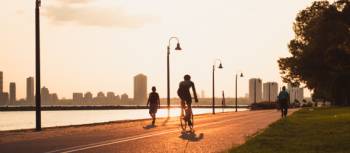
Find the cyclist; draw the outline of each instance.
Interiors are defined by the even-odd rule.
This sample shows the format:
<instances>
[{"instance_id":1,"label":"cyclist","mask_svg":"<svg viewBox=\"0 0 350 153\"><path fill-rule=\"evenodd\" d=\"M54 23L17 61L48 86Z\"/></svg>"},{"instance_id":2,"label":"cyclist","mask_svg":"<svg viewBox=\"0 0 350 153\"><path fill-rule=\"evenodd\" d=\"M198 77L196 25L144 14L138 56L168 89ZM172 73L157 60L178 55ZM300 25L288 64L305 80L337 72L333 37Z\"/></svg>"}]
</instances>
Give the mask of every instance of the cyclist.
<instances>
[{"instance_id":1,"label":"cyclist","mask_svg":"<svg viewBox=\"0 0 350 153\"><path fill-rule=\"evenodd\" d=\"M187 121L189 126L192 126L192 123L190 119L189 120L190 114L194 115L192 113L191 102L192 104L192 99L190 91L190 88L192 88L195 101L196 102L198 102L197 94L196 92L194 83L191 80L191 76L187 74L184 77L184 81L181 81L179 85L179 88L177 92L179 97L180 97L181 101L181 107L184 109L186 106L187 104L187 109L185 109L186 113L186 116L184 117L185 121Z\"/></svg>"}]
</instances>

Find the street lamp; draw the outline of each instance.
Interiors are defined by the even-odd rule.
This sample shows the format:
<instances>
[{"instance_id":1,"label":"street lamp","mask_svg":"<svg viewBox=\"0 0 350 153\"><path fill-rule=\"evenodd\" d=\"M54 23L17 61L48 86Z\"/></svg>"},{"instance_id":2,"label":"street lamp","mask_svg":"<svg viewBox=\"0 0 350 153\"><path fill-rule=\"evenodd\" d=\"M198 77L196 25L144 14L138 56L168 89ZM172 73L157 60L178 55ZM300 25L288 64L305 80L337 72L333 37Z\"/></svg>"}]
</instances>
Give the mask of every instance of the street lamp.
<instances>
[{"instance_id":1,"label":"street lamp","mask_svg":"<svg viewBox=\"0 0 350 153\"><path fill-rule=\"evenodd\" d=\"M35 63L36 67L35 71L36 73L36 130L39 131L41 130L41 96L40 91L41 87L40 80L40 12L41 0L36 0L35 13L35 47L36 49L35 54L36 60L35 58L36 65Z\"/></svg>"},{"instance_id":2,"label":"street lamp","mask_svg":"<svg viewBox=\"0 0 350 153\"><path fill-rule=\"evenodd\" d=\"M237 90L237 84L238 74L236 74L235 79L235 112L239 111L238 110L238 106L237 101L238 103ZM241 72L240 77L243 77L243 73L242 74Z\"/></svg>"},{"instance_id":3,"label":"street lamp","mask_svg":"<svg viewBox=\"0 0 350 153\"><path fill-rule=\"evenodd\" d=\"M216 59L215 58L214 63L212 67L212 114L215 114L215 67L218 61L221 63L219 65L218 68L221 69L223 68L222 63L220 59Z\"/></svg>"},{"instance_id":4,"label":"street lamp","mask_svg":"<svg viewBox=\"0 0 350 153\"><path fill-rule=\"evenodd\" d=\"M167 48L167 106L169 110L170 108L170 69L169 62L170 48L171 40L175 39L177 41L177 45L175 49L176 50L180 50L178 51L182 50L180 46L179 39L176 37L170 37L169 40Z\"/></svg>"}]
</instances>

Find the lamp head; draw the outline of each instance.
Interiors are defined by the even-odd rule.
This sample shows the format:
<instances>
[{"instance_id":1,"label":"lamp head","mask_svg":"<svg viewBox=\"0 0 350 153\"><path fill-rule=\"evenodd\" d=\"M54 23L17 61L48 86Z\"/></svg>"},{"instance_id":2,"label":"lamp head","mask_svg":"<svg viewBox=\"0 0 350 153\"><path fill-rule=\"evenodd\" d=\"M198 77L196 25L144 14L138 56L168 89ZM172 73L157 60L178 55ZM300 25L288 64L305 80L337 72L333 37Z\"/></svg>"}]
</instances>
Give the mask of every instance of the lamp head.
<instances>
[{"instance_id":1,"label":"lamp head","mask_svg":"<svg viewBox=\"0 0 350 153\"><path fill-rule=\"evenodd\" d=\"M223 67L221 62L220 65L217 67L220 69L224 68Z\"/></svg>"},{"instance_id":2,"label":"lamp head","mask_svg":"<svg viewBox=\"0 0 350 153\"><path fill-rule=\"evenodd\" d=\"M240 77L243 77L243 73L242 74L241 72Z\"/></svg>"},{"instance_id":3,"label":"lamp head","mask_svg":"<svg viewBox=\"0 0 350 153\"><path fill-rule=\"evenodd\" d=\"M179 42L178 44L177 42L177 45L175 49L176 50L177 50L181 51L182 49Z\"/></svg>"}]
</instances>

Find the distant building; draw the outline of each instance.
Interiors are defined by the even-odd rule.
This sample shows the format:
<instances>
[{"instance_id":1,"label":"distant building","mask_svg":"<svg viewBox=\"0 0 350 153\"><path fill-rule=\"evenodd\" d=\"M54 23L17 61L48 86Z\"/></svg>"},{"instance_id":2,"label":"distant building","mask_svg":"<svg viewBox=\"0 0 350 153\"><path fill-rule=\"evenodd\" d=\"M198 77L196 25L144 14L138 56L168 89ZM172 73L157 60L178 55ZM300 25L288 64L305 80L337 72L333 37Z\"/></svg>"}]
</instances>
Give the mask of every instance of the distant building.
<instances>
[{"instance_id":1,"label":"distant building","mask_svg":"<svg viewBox=\"0 0 350 153\"><path fill-rule=\"evenodd\" d=\"M262 80L258 78L253 78L249 80L249 101L253 103L257 102L261 102L262 100Z\"/></svg>"},{"instance_id":2,"label":"distant building","mask_svg":"<svg viewBox=\"0 0 350 153\"><path fill-rule=\"evenodd\" d=\"M84 98L85 102L89 102L93 101L93 96L91 92L86 92L84 96Z\"/></svg>"},{"instance_id":3,"label":"distant building","mask_svg":"<svg viewBox=\"0 0 350 153\"><path fill-rule=\"evenodd\" d=\"M11 82L9 88L10 99L8 100L10 100L10 104L15 104L16 102L16 84L13 82Z\"/></svg>"},{"instance_id":4,"label":"distant building","mask_svg":"<svg viewBox=\"0 0 350 153\"><path fill-rule=\"evenodd\" d=\"M1 93L0 94L0 105L8 105L9 103L9 94L7 92L3 92Z\"/></svg>"},{"instance_id":5,"label":"distant building","mask_svg":"<svg viewBox=\"0 0 350 153\"><path fill-rule=\"evenodd\" d=\"M297 99L299 102L303 102L302 101L304 98L304 90L303 88L295 87L294 87L289 84L288 83L288 87L287 91L289 92L290 96L290 102L292 103L296 101Z\"/></svg>"},{"instance_id":6,"label":"distant building","mask_svg":"<svg viewBox=\"0 0 350 153\"><path fill-rule=\"evenodd\" d=\"M0 93L3 93L3 73L4 72L0 71Z\"/></svg>"},{"instance_id":7,"label":"distant building","mask_svg":"<svg viewBox=\"0 0 350 153\"><path fill-rule=\"evenodd\" d=\"M201 92L201 98L205 98L205 91L203 89Z\"/></svg>"},{"instance_id":8,"label":"distant building","mask_svg":"<svg viewBox=\"0 0 350 153\"><path fill-rule=\"evenodd\" d=\"M96 102L100 104L105 102L106 101L106 97L104 93L103 92L99 92L98 91L97 96L95 99Z\"/></svg>"},{"instance_id":9,"label":"distant building","mask_svg":"<svg viewBox=\"0 0 350 153\"><path fill-rule=\"evenodd\" d=\"M26 90L26 100L28 104L34 104L34 78L32 77L28 77L26 80L27 89Z\"/></svg>"},{"instance_id":10,"label":"distant building","mask_svg":"<svg viewBox=\"0 0 350 153\"><path fill-rule=\"evenodd\" d=\"M107 92L107 102L112 103L114 100L115 102L115 94L112 92Z\"/></svg>"},{"instance_id":11,"label":"distant building","mask_svg":"<svg viewBox=\"0 0 350 153\"><path fill-rule=\"evenodd\" d=\"M263 84L263 101L274 102L278 101L277 100L278 92L278 83L274 82L268 82Z\"/></svg>"},{"instance_id":12,"label":"distant building","mask_svg":"<svg viewBox=\"0 0 350 153\"><path fill-rule=\"evenodd\" d=\"M73 93L73 103L80 103L84 101L83 93Z\"/></svg>"},{"instance_id":13,"label":"distant building","mask_svg":"<svg viewBox=\"0 0 350 153\"><path fill-rule=\"evenodd\" d=\"M134 100L135 104L144 104L147 100L147 77L143 74L139 74L134 77Z\"/></svg>"},{"instance_id":14,"label":"distant building","mask_svg":"<svg viewBox=\"0 0 350 153\"><path fill-rule=\"evenodd\" d=\"M51 95L50 93L50 97L49 100L50 98L50 103L53 104L57 103L59 101L58 96L56 93L52 93Z\"/></svg>"},{"instance_id":15,"label":"distant building","mask_svg":"<svg viewBox=\"0 0 350 153\"><path fill-rule=\"evenodd\" d=\"M123 103L127 103L129 100L129 98L127 94L125 93L121 95L121 102Z\"/></svg>"},{"instance_id":16,"label":"distant building","mask_svg":"<svg viewBox=\"0 0 350 153\"><path fill-rule=\"evenodd\" d=\"M105 98L105 94L102 92L98 92L97 97L98 98Z\"/></svg>"},{"instance_id":17,"label":"distant building","mask_svg":"<svg viewBox=\"0 0 350 153\"><path fill-rule=\"evenodd\" d=\"M49 89L45 87L42 87L41 90L41 100L42 104L47 105L51 104L50 103L50 96Z\"/></svg>"},{"instance_id":18,"label":"distant building","mask_svg":"<svg viewBox=\"0 0 350 153\"><path fill-rule=\"evenodd\" d=\"M118 94L116 97L115 95L115 100L117 103L121 102L121 98Z\"/></svg>"}]
</instances>

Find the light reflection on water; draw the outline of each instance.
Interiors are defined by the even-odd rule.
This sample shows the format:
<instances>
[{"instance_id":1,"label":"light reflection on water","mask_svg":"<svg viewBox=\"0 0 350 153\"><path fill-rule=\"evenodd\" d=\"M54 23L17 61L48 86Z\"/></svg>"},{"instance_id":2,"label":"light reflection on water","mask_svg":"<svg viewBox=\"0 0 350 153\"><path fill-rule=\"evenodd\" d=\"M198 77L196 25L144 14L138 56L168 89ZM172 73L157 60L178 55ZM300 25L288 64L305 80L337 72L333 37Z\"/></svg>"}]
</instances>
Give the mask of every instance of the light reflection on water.
<instances>
[{"instance_id":1,"label":"light reflection on water","mask_svg":"<svg viewBox=\"0 0 350 153\"><path fill-rule=\"evenodd\" d=\"M62 111L42 111L42 126L45 127L63 126L96 123L115 121L122 120L126 120L145 119L150 118L148 113L148 109L125 109L123 110L84 110ZM10 112L0 112L0 131L8 130L27 129L31 129L35 127L35 111L12 111ZM194 114L203 114L212 112L212 108L194 108L193 110ZM168 109L159 109L156 117L168 117ZM172 117L179 116L180 112L180 108L171 108L170 111L170 116ZM227 112L232 111L236 110L231 108L227 108L223 111ZM222 108L217 108L215 112L222 112ZM239 109L239 111L244 111L248 109Z\"/></svg>"}]
</instances>

